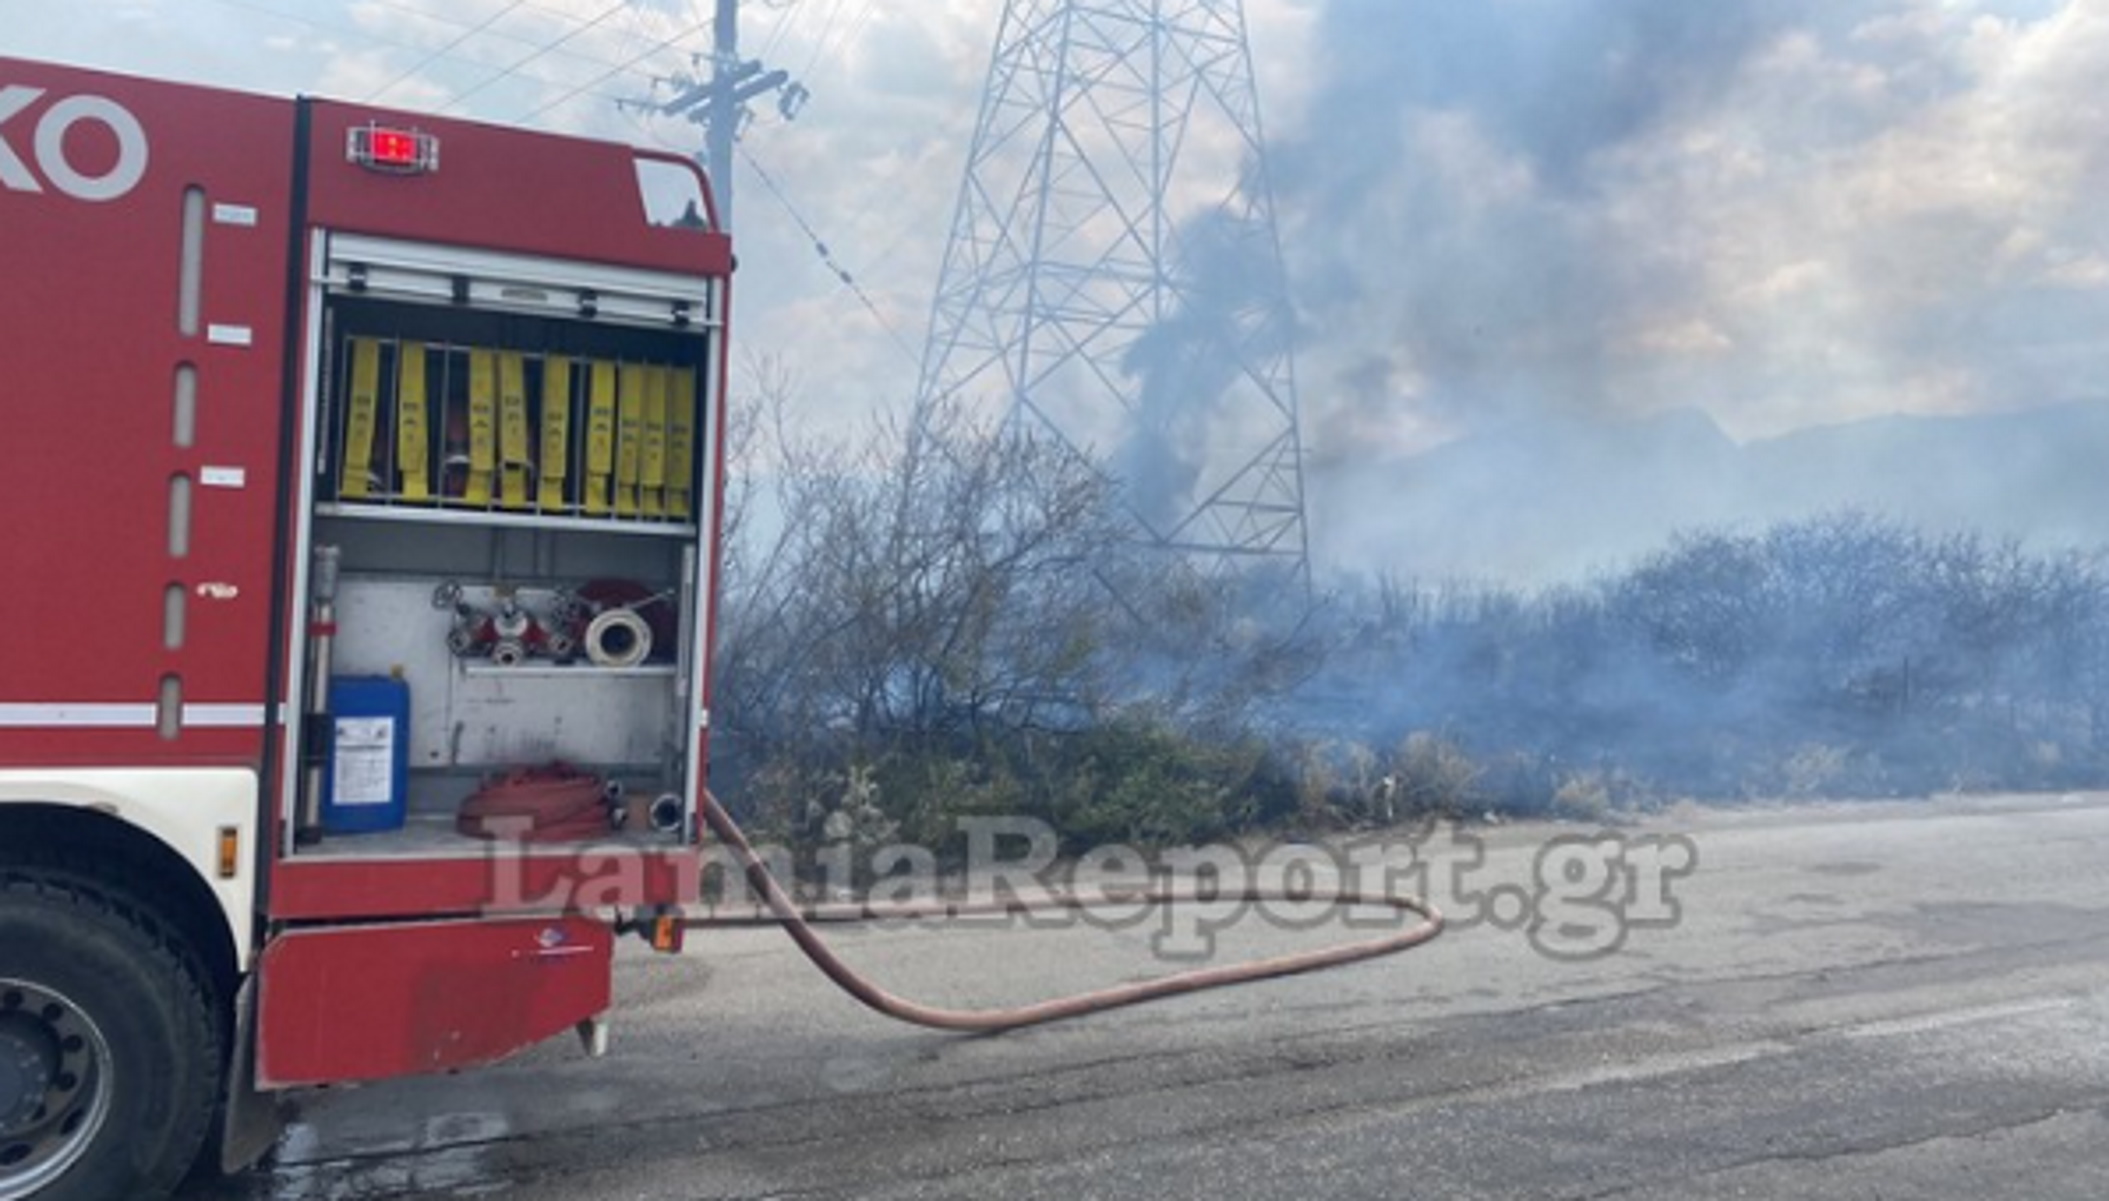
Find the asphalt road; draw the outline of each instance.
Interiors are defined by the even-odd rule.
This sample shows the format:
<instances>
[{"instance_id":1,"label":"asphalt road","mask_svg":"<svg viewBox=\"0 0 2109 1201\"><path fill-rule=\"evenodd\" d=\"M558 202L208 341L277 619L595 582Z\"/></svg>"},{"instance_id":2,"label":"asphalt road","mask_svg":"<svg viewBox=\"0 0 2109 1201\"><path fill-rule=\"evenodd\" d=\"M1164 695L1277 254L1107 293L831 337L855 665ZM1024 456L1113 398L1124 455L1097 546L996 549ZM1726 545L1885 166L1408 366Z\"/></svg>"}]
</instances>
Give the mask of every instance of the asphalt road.
<instances>
[{"instance_id":1,"label":"asphalt road","mask_svg":"<svg viewBox=\"0 0 2109 1201\"><path fill-rule=\"evenodd\" d=\"M1577 826L1506 826L1470 832L1484 847L1442 831L1416 850L1463 919L1433 945L1387 960L1000 1036L963 1038L894 1025L835 993L775 931L711 932L679 960L625 953L612 1054L595 1062L566 1041L481 1073L306 1096L271 1165L187 1199L505 1195L520 1201L774 1196L991 1197L1021 1196L1562 1198L1923 1197L2105 1198L2109 1184L2109 795L1676 810L1576 852ZM1010 1003L1162 972L1149 923L1126 930L987 928L842 934L849 955L902 992L950 1004ZM1280 929L1251 912L1217 939L1219 957L1273 952L1355 933ZM1655 896L1596 891L1583 857L1618 853L1662 883ZM1470 892L1503 900L1473 921Z\"/></svg>"}]
</instances>

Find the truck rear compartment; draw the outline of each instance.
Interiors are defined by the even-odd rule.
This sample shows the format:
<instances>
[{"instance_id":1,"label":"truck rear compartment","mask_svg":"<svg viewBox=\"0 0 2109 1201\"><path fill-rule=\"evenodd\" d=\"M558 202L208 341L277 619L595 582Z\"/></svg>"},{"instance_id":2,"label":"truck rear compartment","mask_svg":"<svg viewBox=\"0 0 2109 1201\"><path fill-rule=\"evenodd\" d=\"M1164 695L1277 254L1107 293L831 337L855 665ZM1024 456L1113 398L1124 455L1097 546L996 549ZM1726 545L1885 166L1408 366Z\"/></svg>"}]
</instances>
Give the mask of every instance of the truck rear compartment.
<instances>
[{"instance_id":1,"label":"truck rear compartment","mask_svg":"<svg viewBox=\"0 0 2109 1201\"><path fill-rule=\"evenodd\" d=\"M331 254L317 337L307 544L334 550L338 573L327 674L334 680L391 681L408 694L407 716L389 736L408 742L399 820L356 833L326 828L320 842L295 848L295 861L462 857L482 854L484 841L456 828L463 802L507 774L541 769L589 773L608 783L612 821L596 845L675 849L690 841L689 802L700 777L700 611L708 576L700 536L706 499L704 378L711 365L707 294L699 283L693 304L642 319L636 299L581 291L412 271L370 275L367 263ZM411 253L365 239L342 239L343 253L403 257ZM337 721L333 773L346 771L346 724ZM465 292L507 296L493 309L457 303ZM533 845L525 854L575 854L576 847Z\"/></svg>"}]
</instances>

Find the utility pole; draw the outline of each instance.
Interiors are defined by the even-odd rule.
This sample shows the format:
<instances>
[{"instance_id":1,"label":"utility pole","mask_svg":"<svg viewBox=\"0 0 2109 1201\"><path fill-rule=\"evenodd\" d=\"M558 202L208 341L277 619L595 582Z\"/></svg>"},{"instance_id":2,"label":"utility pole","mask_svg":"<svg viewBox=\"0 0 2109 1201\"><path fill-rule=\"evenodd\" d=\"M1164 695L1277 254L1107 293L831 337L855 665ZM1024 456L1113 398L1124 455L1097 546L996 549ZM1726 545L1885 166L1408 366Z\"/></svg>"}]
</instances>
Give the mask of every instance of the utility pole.
<instances>
[{"instance_id":1,"label":"utility pole","mask_svg":"<svg viewBox=\"0 0 2109 1201\"><path fill-rule=\"evenodd\" d=\"M711 180L720 226L733 228L734 148L752 100L775 93L778 112L787 120L795 119L811 93L782 69L766 70L759 60L741 61L738 49L738 0L716 0L710 77L706 80L684 77L675 78L676 93L670 101L648 105L662 114L683 116L706 129L706 147L702 162Z\"/></svg>"},{"instance_id":2,"label":"utility pole","mask_svg":"<svg viewBox=\"0 0 2109 1201\"><path fill-rule=\"evenodd\" d=\"M707 169L719 208L721 222L728 230L732 224L734 180L733 157L741 103L736 97L738 58L738 0L717 0L714 23L713 72L706 125L707 139Z\"/></svg>"}]
</instances>

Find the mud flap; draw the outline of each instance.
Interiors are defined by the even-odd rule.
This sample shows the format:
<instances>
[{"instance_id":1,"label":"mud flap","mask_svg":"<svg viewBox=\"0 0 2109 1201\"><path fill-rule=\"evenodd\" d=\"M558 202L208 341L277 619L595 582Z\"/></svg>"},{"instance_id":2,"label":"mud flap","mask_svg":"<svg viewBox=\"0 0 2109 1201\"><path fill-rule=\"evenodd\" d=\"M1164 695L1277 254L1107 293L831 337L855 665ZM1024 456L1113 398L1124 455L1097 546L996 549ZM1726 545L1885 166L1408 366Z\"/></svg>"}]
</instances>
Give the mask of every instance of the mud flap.
<instances>
[{"instance_id":1,"label":"mud flap","mask_svg":"<svg viewBox=\"0 0 2109 1201\"><path fill-rule=\"evenodd\" d=\"M274 1146L286 1123L277 1098L256 1089L255 1044L258 977L253 972L245 981L237 996L230 1058L222 1103L218 1135L220 1171L230 1175L252 1167Z\"/></svg>"}]
</instances>

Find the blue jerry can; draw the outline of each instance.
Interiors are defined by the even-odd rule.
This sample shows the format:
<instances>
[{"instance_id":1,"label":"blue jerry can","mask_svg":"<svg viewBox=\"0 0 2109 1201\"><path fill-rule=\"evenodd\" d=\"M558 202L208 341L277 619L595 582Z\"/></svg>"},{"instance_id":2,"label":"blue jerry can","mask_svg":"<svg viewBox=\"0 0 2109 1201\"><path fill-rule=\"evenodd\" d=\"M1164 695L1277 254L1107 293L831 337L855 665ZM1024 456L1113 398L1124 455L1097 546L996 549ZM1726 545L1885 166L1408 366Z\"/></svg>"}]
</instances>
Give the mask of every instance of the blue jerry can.
<instances>
[{"instance_id":1,"label":"blue jerry can","mask_svg":"<svg viewBox=\"0 0 2109 1201\"><path fill-rule=\"evenodd\" d=\"M407 683L391 677L333 677L330 687L330 708L335 727L330 762L323 789L322 822L326 831L338 834L399 829L405 822L406 813L410 694Z\"/></svg>"}]
</instances>

